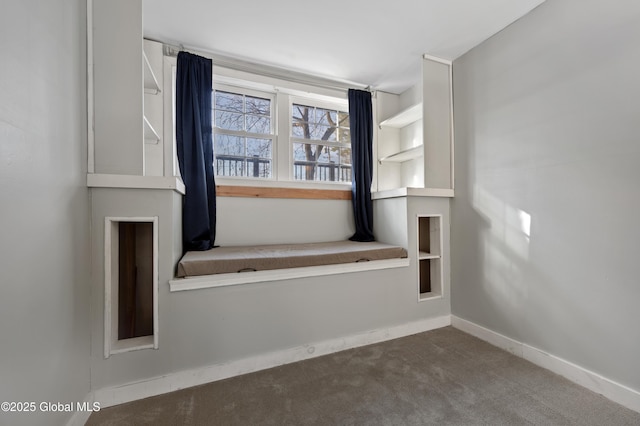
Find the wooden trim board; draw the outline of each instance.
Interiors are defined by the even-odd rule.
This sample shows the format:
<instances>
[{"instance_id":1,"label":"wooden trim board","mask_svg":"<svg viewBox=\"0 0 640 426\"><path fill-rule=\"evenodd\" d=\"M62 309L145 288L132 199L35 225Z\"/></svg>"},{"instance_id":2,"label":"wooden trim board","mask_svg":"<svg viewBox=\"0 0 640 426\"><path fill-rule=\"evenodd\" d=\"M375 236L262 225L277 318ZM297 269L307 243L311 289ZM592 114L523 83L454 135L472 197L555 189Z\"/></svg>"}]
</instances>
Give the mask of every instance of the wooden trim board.
<instances>
[{"instance_id":1,"label":"wooden trim board","mask_svg":"<svg viewBox=\"0 0 640 426\"><path fill-rule=\"evenodd\" d=\"M268 187L246 186L216 185L217 196L224 197L268 198L301 199L338 200L351 200L351 190L313 189Z\"/></svg>"}]
</instances>

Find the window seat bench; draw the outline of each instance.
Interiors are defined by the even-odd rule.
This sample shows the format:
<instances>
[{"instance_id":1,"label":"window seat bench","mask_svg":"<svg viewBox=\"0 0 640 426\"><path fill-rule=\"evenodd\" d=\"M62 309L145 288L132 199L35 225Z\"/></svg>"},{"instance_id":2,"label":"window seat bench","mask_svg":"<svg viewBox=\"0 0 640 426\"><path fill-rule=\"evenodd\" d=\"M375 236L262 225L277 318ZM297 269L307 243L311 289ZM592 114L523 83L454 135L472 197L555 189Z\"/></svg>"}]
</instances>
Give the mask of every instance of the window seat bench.
<instances>
[{"instance_id":1,"label":"window seat bench","mask_svg":"<svg viewBox=\"0 0 640 426\"><path fill-rule=\"evenodd\" d=\"M408 266L409 262L407 250L402 247L376 242L337 241L337 242L218 247L207 251L197 251L187 252L179 262L177 274L178 278L170 281L171 291L177 291L267 281L372 270Z\"/></svg>"}]
</instances>

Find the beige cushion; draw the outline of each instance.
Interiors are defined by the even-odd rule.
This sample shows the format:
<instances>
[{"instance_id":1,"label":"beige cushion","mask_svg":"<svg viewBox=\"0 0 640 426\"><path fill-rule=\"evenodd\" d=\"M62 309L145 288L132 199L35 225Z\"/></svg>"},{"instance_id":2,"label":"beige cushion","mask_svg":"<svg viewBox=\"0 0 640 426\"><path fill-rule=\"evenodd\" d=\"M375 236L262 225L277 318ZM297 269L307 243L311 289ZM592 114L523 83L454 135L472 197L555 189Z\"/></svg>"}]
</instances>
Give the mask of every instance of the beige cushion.
<instances>
[{"instance_id":1,"label":"beige cushion","mask_svg":"<svg viewBox=\"0 0 640 426\"><path fill-rule=\"evenodd\" d=\"M185 254L179 263L177 277L186 277L225 273L293 268L311 266L346 263L407 257L407 252L404 248L377 242L365 242L340 241L334 242L317 243L219 247L206 251L192 251Z\"/></svg>"}]
</instances>

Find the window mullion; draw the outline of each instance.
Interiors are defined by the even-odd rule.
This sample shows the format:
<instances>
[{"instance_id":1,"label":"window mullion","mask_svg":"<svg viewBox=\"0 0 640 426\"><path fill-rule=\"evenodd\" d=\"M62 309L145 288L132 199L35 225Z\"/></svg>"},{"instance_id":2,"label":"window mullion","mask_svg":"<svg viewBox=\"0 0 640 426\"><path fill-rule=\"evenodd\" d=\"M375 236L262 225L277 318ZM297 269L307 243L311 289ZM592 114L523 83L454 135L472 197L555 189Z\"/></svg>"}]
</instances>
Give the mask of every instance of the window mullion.
<instances>
[{"instance_id":1,"label":"window mullion","mask_svg":"<svg viewBox=\"0 0 640 426\"><path fill-rule=\"evenodd\" d=\"M277 156L275 168L277 171L277 180L292 180L292 146L290 142L291 112L291 108L288 94L280 92L276 93L276 116L277 128L276 132L277 136Z\"/></svg>"}]
</instances>

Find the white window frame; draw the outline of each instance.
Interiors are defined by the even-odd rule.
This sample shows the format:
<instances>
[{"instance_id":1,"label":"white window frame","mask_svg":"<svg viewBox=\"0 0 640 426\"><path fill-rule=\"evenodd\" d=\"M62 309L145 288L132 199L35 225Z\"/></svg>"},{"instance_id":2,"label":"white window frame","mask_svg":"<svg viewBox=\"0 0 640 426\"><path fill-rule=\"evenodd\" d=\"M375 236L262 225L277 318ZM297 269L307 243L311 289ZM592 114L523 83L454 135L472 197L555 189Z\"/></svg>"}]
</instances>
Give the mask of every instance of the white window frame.
<instances>
[{"instance_id":1,"label":"white window frame","mask_svg":"<svg viewBox=\"0 0 640 426\"><path fill-rule=\"evenodd\" d=\"M217 180L221 179L234 181L239 180L252 182L261 181L273 182L277 180L277 159L278 139L276 109L276 96L274 92L261 91L241 86L214 82L212 89L221 91L266 99L270 99L270 117L271 121L269 134L255 133L244 131L227 130L219 129L220 134L225 134L248 138L267 139L271 139L271 176L268 178L258 178L246 176L221 176L217 175L217 162L215 159L215 135L216 131L215 124L215 119L213 116L212 130L214 134L212 140L214 144L214 174ZM215 105L215 97L212 101L212 106Z\"/></svg>"},{"instance_id":2,"label":"white window frame","mask_svg":"<svg viewBox=\"0 0 640 426\"><path fill-rule=\"evenodd\" d=\"M272 126L274 133L274 143L272 147L272 173L271 178L238 177L216 176L216 184L232 186L252 186L311 189L347 189L351 187L351 182L335 182L295 180L293 174L293 145L291 137L292 115L292 104L297 103L323 108L340 110L348 112L348 101L346 97L346 91L339 95L330 95L324 94L322 89L311 85L290 82L286 80L270 78L251 73L224 69L222 73L217 73L214 65L213 85L215 90L220 90L246 94L261 97L272 96Z\"/></svg>"},{"instance_id":3,"label":"white window frame","mask_svg":"<svg viewBox=\"0 0 640 426\"><path fill-rule=\"evenodd\" d=\"M290 171L289 180L305 184L346 185L351 185L351 182L314 181L296 180L293 174L294 158L293 143L313 144L317 144L318 141L295 137L292 135L293 121L293 104L299 104L324 109L340 111L349 113L347 99L343 102L329 102L308 97L294 96L289 96L288 107L288 123L287 132L289 140L290 162L289 167ZM324 145L340 147L344 147L347 145L339 142L323 141Z\"/></svg>"}]
</instances>

